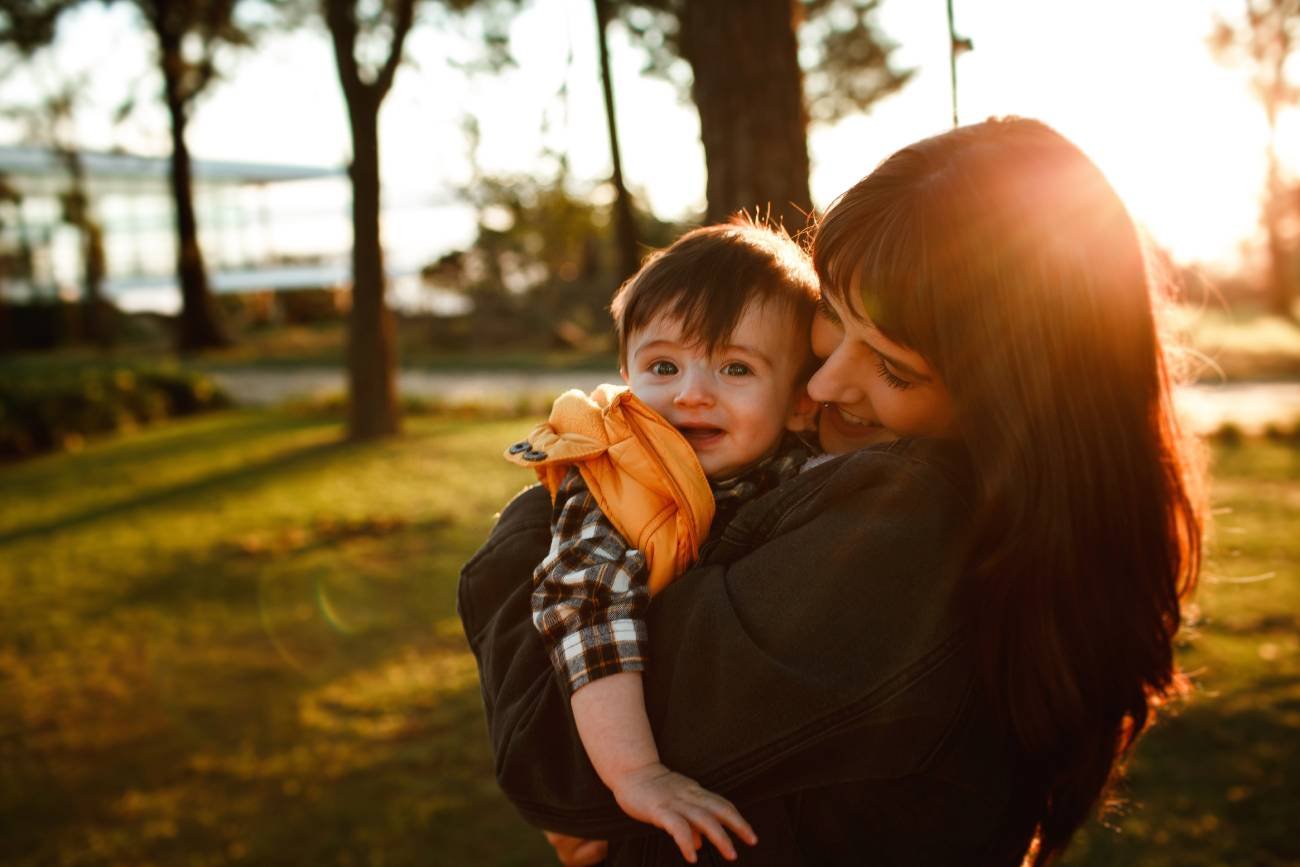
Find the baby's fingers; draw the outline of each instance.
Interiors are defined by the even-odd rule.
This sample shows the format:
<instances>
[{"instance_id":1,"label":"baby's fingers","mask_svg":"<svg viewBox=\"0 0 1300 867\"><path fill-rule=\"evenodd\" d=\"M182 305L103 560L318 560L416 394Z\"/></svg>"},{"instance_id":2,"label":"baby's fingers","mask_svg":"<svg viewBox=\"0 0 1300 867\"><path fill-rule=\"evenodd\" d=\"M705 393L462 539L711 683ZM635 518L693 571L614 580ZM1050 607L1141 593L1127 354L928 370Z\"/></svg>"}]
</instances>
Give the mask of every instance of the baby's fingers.
<instances>
[{"instance_id":1,"label":"baby's fingers","mask_svg":"<svg viewBox=\"0 0 1300 867\"><path fill-rule=\"evenodd\" d=\"M697 805L692 805L684 809L692 826L699 832L703 833L714 845L726 860L735 860L737 856L734 846L729 836L715 816L707 808Z\"/></svg>"},{"instance_id":2,"label":"baby's fingers","mask_svg":"<svg viewBox=\"0 0 1300 867\"><path fill-rule=\"evenodd\" d=\"M751 846L757 844L757 836L749 824L729 800L707 791L707 796L702 805L726 827L742 840Z\"/></svg>"},{"instance_id":3,"label":"baby's fingers","mask_svg":"<svg viewBox=\"0 0 1300 867\"><path fill-rule=\"evenodd\" d=\"M685 817L677 812L665 811L659 818L658 825L670 835L678 846L685 860L693 865L697 859L697 852L702 842L700 836Z\"/></svg>"}]
</instances>

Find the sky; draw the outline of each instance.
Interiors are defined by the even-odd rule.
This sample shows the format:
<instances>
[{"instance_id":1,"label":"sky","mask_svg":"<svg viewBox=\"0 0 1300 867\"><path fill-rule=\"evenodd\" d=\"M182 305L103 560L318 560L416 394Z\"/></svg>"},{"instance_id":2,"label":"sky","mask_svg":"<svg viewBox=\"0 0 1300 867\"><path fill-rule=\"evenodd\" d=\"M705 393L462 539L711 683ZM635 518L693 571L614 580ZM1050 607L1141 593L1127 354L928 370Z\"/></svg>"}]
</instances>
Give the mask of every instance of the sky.
<instances>
[{"instance_id":1,"label":"sky","mask_svg":"<svg viewBox=\"0 0 1300 867\"><path fill-rule=\"evenodd\" d=\"M1240 265L1243 246L1256 236L1267 132L1263 112L1249 94L1247 71L1215 61L1205 43L1217 14L1232 18L1243 0L954 0L957 31L975 44L958 62L960 119L967 122L1009 113L1041 118L1073 139L1098 162L1142 225L1178 259L1227 268ZM499 78L469 77L452 62L470 59L473 24L417 28L381 116L381 160L386 208L385 239L398 260L426 261L473 240L473 225L458 193L471 171L462 121L472 111L482 130L479 160L491 172L534 173L543 144L567 152L575 178L598 181L610 173L591 4L583 0L533 0L512 26L511 47L519 66ZM227 74L198 104L187 138L195 157L318 165L345 164L350 149L345 110L326 33L319 25L265 40L257 49L224 57ZM127 4L86 4L61 26L57 51L15 70L0 83L0 103L26 102L59 76L88 76L77 135L88 146L166 155L169 125L158 103L151 44ZM897 47L894 63L918 70L909 85L865 114L810 131L814 204L822 208L899 146L948 128L951 117L945 0L883 0L877 24ZM670 219L702 210L705 178L697 115L668 82L642 74L644 58L617 25L610 34L625 176L659 214ZM1300 153L1300 124L1288 113L1279 130L1283 153ZM136 93L139 106L126 123L108 120L126 93ZM0 121L0 142L18 142L18 128Z\"/></svg>"}]
</instances>

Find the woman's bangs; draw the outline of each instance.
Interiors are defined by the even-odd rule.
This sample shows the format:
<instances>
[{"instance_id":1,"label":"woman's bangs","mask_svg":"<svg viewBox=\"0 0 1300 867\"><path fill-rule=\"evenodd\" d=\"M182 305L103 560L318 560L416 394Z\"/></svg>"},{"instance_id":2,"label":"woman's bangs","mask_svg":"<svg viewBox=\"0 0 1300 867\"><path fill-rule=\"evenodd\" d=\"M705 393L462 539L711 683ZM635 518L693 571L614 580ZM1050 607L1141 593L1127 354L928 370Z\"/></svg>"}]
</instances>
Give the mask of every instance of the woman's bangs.
<instances>
[{"instance_id":1,"label":"woman's bangs","mask_svg":"<svg viewBox=\"0 0 1300 867\"><path fill-rule=\"evenodd\" d=\"M877 328L892 340L929 356L933 349L926 338L933 330L932 323L934 308L930 277L931 271L923 229L915 225L902 226L899 220L877 234L867 249L858 273L855 288L865 311Z\"/></svg>"},{"instance_id":2,"label":"woman's bangs","mask_svg":"<svg viewBox=\"0 0 1300 867\"><path fill-rule=\"evenodd\" d=\"M855 220L852 214L845 214L844 226L856 224L854 232L829 232L824 247L819 236L817 248L817 265L823 281L823 291L848 309L861 309L878 329L891 340L926 354L932 350L930 336L934 332L932 294L930 284L931 264L928 260L925 229L913 208L890 207L893 203L882 202L863 219ZM837 215L832 213L826 222L831 225Z\"/></svg>"}]
</instances>

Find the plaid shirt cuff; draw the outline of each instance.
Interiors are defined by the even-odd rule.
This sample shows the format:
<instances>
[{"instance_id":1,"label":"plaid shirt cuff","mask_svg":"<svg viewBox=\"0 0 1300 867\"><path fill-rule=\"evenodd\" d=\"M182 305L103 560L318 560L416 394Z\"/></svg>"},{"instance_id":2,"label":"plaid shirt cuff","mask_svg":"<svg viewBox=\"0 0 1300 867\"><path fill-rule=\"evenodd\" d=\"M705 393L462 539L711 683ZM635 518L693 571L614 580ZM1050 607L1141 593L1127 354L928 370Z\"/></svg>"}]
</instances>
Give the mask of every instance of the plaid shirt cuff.
<instances>
[{"instance_id":1,"label":"plaid shirt cuff","mask_svg":"<svg viewBox=\"0 0 1300 867\"><path fill-rule=\"evenodd\" d=\"M641 620L625 619L590 625L564 635L559 644L552 647L551 656L554 667L566 680L570 694L591 682L613 674L645 671L647 636L644 624Z\"/></svg>"}]
</instances>

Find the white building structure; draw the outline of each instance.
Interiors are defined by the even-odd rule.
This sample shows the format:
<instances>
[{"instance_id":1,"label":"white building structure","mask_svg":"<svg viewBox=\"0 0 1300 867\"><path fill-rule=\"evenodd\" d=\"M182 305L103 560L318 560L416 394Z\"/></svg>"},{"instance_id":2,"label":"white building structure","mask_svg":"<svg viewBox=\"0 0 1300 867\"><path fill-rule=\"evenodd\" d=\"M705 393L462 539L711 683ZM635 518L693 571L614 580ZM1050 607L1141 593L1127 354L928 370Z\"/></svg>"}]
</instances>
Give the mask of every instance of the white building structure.
<instances>
[{"instance_id":1,"label":"white building structure","mask_svg":"<svg viewBox=\"0 0 1300 867\"><path fill-rule=\"evenodd\" d=\"M202 248L212 287L217 292L340 286L350 281L350 186L345 168L197 160L193 162L194 201ZM176 244L168 159L107 152L80 152L90 212L102 228L106 270L105 295L124 309L174 310L180 301L175 278ZM0 145L0 296L15 301L44 297L80 298L83 269L80 232L64 220L62 200L72 186L66 160L48 148Z\"/></svg>"}]
</instances>

